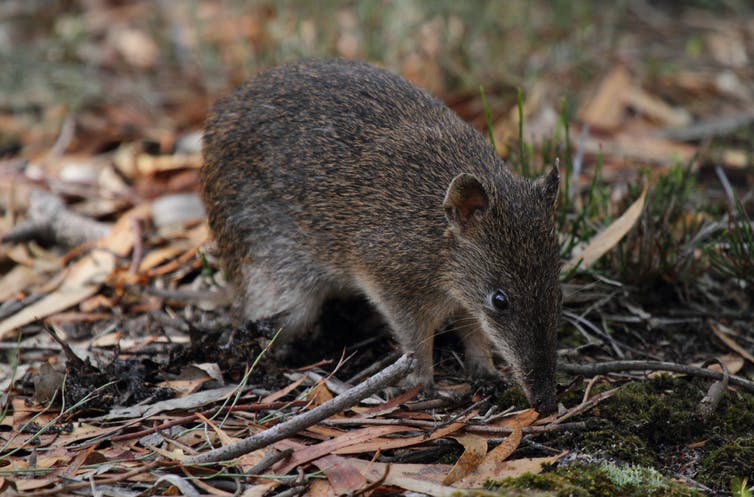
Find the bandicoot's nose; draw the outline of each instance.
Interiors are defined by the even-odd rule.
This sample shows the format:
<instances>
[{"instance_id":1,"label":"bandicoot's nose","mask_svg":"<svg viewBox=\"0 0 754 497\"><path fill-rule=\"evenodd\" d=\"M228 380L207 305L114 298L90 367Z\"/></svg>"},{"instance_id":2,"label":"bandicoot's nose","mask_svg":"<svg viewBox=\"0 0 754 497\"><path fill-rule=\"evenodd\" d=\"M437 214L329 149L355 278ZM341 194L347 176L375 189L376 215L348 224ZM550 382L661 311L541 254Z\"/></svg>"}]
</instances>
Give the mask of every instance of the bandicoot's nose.
<instances>
[{"instance_id":1,"label":"bandicoot's nose","mask_svg":"<svg viewBox=\"0 0 754 497\"><path fill-rule=\"evenodd\" d=\"M556 412L557 402L556 398L554 394L549 394L542 397L536 397L532 402L532 406L540 415L545 416Z\"/></svg>"},{"instance_id":2,"label":"bandicoot's nose","mask_svg":"<svg viewBox=\"0 0 754 497\"><path fill-rule=\"evenodd\" d=\"M533 389L527 397L528 397L532 407L542 416L546 416L555 412L558 407L558 398L555 387L555 381L552 380L543 387Z\"/></svg>"}]
</instances>

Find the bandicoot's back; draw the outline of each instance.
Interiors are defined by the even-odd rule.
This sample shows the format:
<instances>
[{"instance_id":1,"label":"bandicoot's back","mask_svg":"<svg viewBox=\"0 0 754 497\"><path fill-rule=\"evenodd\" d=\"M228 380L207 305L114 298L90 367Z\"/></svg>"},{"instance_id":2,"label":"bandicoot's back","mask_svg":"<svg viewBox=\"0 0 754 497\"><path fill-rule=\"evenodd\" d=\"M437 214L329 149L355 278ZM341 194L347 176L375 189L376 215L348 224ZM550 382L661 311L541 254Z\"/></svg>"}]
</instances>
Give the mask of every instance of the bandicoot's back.
<instances>
[{"instance_id":1,"label":"bandicoot's back","mask_svg":"<svg viewBox=\"0 0 754 497\"><path fill-rule=\"evenodd\" d=\"M558 187L557 170L534 183L511 174L484 138L439 101L396 75L365 64L335 60L291 64L263 73L217 103L207 120L202 177L203 195L224 268L235 291L238 308L248 320L276 316L290 341L315 322L325 298L350 293L364 293L385 317L403 348L416 352L418 365L408 383L432 384L432 343L435 330L450 318L459 318L468 365L476 376L494 375L489 340L510 364L530 398L542 410L554 409L555 331L560 311L559 256L553 216Z\"/></svg>"}]
</instances>

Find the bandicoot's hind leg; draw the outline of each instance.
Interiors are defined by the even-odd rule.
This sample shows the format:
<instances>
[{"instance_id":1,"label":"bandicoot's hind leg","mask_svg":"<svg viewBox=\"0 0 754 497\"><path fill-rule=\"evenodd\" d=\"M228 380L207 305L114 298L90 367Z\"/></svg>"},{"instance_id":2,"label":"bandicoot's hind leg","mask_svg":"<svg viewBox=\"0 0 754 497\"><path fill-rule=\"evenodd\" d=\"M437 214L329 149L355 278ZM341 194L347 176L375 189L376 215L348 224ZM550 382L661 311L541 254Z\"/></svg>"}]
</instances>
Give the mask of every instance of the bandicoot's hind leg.
<instances>
[{"instance_id":1,"label":"bandicoot's hind leg","mask_svg":"<svg viewBox=\"0 0 754 497\"><path fill-rule=\"evenodd\" d=\"M288 252L289 256L282 259L261 257L254 258L254 263L243 267L243 275L240 285L237 289L237 305L245 319L251 321L273 317L275 323L281 330L272 349L285 355L287 346L307 332L313 329L320 315L323 304L335 291L336 286L318 266L300 254Z\"/></svg>"}]
</instances>

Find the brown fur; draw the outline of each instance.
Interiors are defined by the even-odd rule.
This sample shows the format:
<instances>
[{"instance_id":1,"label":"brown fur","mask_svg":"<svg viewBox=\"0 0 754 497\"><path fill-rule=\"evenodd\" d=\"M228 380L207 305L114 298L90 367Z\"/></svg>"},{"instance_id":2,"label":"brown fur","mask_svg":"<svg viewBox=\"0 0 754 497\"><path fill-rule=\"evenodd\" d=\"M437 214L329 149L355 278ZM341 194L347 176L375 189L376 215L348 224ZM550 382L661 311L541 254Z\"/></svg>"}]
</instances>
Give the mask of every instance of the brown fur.
<instances>
[{"instance_id":1,"label":"brown fur","mask_svg":"<svg viewBox=\"0 0 754 497\"><path fill-rule=\"evenodd\" d=\"M215 104L206 125L202 190L223 265L235 293L237 308L247 320L276 316L289 341L313 324L326 297L355 293L365 294L386 319L404 351L415 351L418 365L408 383L432 386L432 350L435 331L453 317L466 349L467 365L475 376L494 375L490 343L507 360L534 407L547 413L555 408L556 329L560 316L559 253L553 214L558 187L557 170L534 182L513 175L482 136L439 101L396 75L361 63L333 60L294 63L261 74ZM510 308L502 312L491 307L489 295L500 288L509 296Z\"/></svg>"}]
</instances>

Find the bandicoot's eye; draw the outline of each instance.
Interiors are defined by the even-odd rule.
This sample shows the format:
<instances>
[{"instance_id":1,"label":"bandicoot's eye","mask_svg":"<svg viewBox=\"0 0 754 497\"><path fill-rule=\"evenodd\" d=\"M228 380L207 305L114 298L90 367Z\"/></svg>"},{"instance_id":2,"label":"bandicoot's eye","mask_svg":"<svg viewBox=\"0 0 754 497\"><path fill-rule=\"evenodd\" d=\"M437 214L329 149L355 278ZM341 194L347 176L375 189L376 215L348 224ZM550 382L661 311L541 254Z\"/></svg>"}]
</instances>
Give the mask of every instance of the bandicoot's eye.
<instances>
[{"instance_id":1,"label":"bandicoot's eye","mask_svg":"<svg viewBox=\"0 0 754 497\"><path fill-rule=\"evenodd\" d=\"M510 303L508 296L503 290L498 289L491 293L489 297L490 303L495 310L502 311L509 309Z\"/></svg>"}]
</instances>

